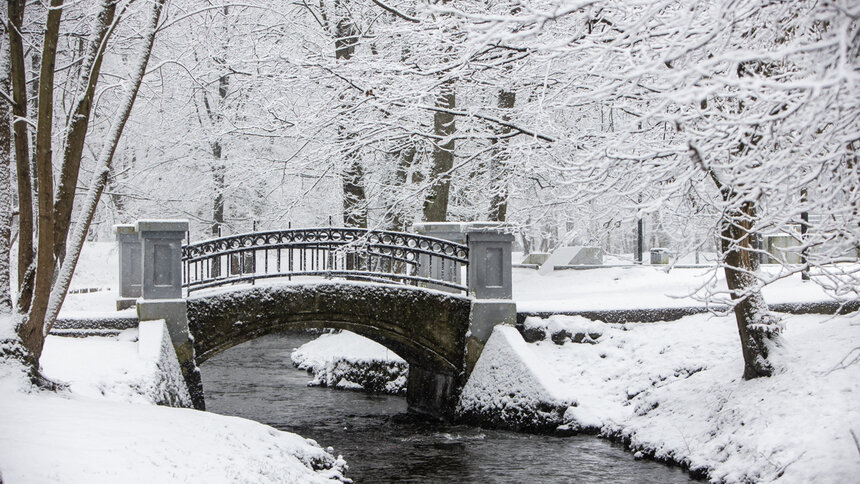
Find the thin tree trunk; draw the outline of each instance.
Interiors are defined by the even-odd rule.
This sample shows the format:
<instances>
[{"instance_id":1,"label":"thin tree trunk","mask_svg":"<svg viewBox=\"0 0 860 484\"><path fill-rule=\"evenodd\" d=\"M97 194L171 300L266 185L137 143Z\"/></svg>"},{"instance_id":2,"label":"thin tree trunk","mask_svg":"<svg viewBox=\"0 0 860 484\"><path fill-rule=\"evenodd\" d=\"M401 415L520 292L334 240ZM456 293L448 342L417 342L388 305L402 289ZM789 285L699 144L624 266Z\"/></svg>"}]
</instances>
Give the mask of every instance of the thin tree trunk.
<instances>
[{"instance_id":1,"label":"thin tree trunk","mask_svg":"<svg viewBox=\"0 0 860 484\"><path fill-rule=\"evenodd\" d=\"M367 210L366 195L363 184L364 174L363 169L355 153L351 151L346 157L346 167L343 174L343 209L344 225L348 227L352 227L367 228Z\"/></svg>"},{"instance_id":2,"label":"thin tree trunk","mask_svg":"<svg viewBox=\"0 0 860 484\"><path fill-rule=\"evenodd\" d=\"M438 138L434 145L433 156L433 163L430 173L431 184L424 202L423 212L425 221L443 222L447 220L447 216L450 187L450 171L453 166L455 142L451 136L456 132L455 115L444 112L435 112L434 117L434 133ZM446 81L443 85L435 106L450 110L456 108L456 99L452 81Z\"/></svg>"},{"instance_id":3,"label":"thin tree trunk","mask_svg":"<svg viewBox=\"0 0 860 484\"><path fill-rule=\"evenodd\" d=\"M213 174L213 182L215 195L213 199L213 224L211 228L212 236L217 237L221 235L221 228L224 223L224 214L225 168L222 158L222 149L220 141L214 141L211 146L213 158L215 165L212 170Z\"/></svg>"},{"instance_id":4,"label":"thin tree trunk","mask_svg":"<svg viewBox=\"0 0 860 484\"><path fill-rule=\"evenodd\" d=\"M398 189L396 193L399 195L407 182L409 171L413 165L416 153L416 148L412 140L407 140L407 145L396 152L397 160L394 176L394 184ZM387 210L389 214L389 229L397 231L406 231L408 222L407 215L404 211L404 207L398 206L399 200L395 197L389 203Z\"/></svg>"},{"instance_id":5,"label":"thin tree trunk","mask_svg":"<svg viewBox=\"0 0 860 484\"><path fill-rule=\"evenodd\" d=\"M756 203L751 201L742 202L741 209L727 211L723 219L721 236L727 285L735 303L734 308L744 360L743 378L747 380L773 374L774 368L768 359L770 350L774 345L778 345L779 319L771 314L759 288L754 274L757 256L752 247L752 226L756 216ZM733 198L733 194L729 194L726 198Z\"/></svg>"},{"instance_id":6,"label":"thin tree trunk","mask_svg":"<svg viewBox=\"0 0 860 484\"><path fill-rule=\"evenodd\" d=\"M12 106L4 100L0 104L0 313L11 314L12 308L10 277L10 251L12 216L12 195L10 173L10 164L13 152L12 147ZM0 90L6 93L10 92L10 75L8 50L3 48L0 54Z\"/></svg>"},{"instance_id":7,"label":"thin tree trunk","mask_svg":"<svg viewBox=\"0 0 860 484\"><path fill-rule=\"evenodd\" d=\"M8 0L9 26L8 25L10 70L13 104L12 108L15 154L17 174L18 208L19 216L17 281L19 290L19 306L26 312L29 307L29 296L22 298L22 286L27 278L26 273L33 261L33 207L28 126L26 122L28 107L25 62L22 39L20 35L23 20L25 0Z\"/></svg>"},{"instance_id":8,"label":"thin tree trunk","mask_svg":"<svg viewBox=\"0 0 860 484\"><path fill-rule=\"evenodd\" d=\"M213 201L213 224L211 229L213 237L221 236L221 230L225 222L225 177L226 167L223 158L223 146L220 139L213 142L211 148L214 162L213 171L213 187L215 194ZM222 57L215 59L216 64L221 64L222 72L218 80L218 100L217 111L209 110L209 115L214 127L222 118L229 89L229 76L226 66L229 47L229 35L228 26L229 6L223 6L224 24L224 42L222 46ZM220 272L220 265L216 264L216 277Z\"/></svg>"},{"instance_id":9,"label":"thin tree trunk","mask_svg":"<svg viewBox=\"0 0 860 484\"><path fill-rule=\"evenodd\" d=\"M493 180L492 193L488 216L489 221L503 222L506 220L508 193L508 175L509 171L508 164L510 156L506 149L509 145L508 138L504 137L494 141L497 146L491 163L490 173ZM514 107L516 99L516 93L512 91L500 90L498 97L498 107L503 110L502 119L506 121L510 121L509 111ZM497 133L498 137L508 135L512 132L512 127L504 126Z\"/></svg>"},{"instance_id":10,"label":"thin tree trunk","mask_svg":"<svg viewBox=\"0 0 860 484\"><path fill-rule=\"evenodd\" d=\"M804 187L801 190L801 203L803 206L803 210L800 215L801 219L800 232L801 230L801 242L802 246L801 253L801 263L803 267L801 274L802 280L806 281L810 280L809 267L809 262L808 258L809 254L809 249L806 245L808 241L809 219L809 215L807 210L808 196L808 189Z\"/></svg>"},{"instance_id":11,"label":"thin tree trunk","mask_svg":"<svg viewBox=\"0 0 860 484\"><path fill-rule=\"evenodd\" d=\"M357 150L349 145L354 137L344 119L340 121L338 128L338 137L343 147L344 168L342 176L343 196L343 220L345 226L367 228L367 206L366 193L364 187L364 173ZM335 59L346 61L350 60L354 52L358 41L357 30L353 22L345 15L340 18L336 26L335 39ZM353 107L343 97L341 109L343 113L349 112Z\"/></svg>"},{"instance_id":12,"label":"thin tree trunk","mask_svg":"<svg viewBox=\"0 0 860 484\"><path fill-rule=\"evenodd\" d=\"M103 0L96 23L90 36L88 50L81 64L81 81L86 87L84 91L77 99L65 133L66 139L62 167L54 210L54 225L55 259L59 265L65 254L66 239L68 235L74 198L76 192L83 150L87 133L95 89L98 79L104 52L103 48L115 15L116 5L115 0Z\"/></svg>"},{"instance_id":13,"label":"thin tree trunk","mask_svg":"<svg viewBox=\"0 0 860 484\"><path fill-rule=\"evenodd\" d=\"M755 200L743 199L742 195L728 186L711 170L706 170L719 190L724 201L730 205L725 211L720 222L721 228L719 248L722 254L727 285L734 304L735 317L739 332L744 364L743 378L747 380L772 375L775 369L769 358L771 348L780 345L780 319L770 312L762 294L755 274L759 266L757 260L758 255L754 248L754 224L757 219L757 208ZM691 155L695 164L701 167L706 166L698 149L690 145ZM731 205L740 202L739 208Z\"/></svg>"}]
</instances>

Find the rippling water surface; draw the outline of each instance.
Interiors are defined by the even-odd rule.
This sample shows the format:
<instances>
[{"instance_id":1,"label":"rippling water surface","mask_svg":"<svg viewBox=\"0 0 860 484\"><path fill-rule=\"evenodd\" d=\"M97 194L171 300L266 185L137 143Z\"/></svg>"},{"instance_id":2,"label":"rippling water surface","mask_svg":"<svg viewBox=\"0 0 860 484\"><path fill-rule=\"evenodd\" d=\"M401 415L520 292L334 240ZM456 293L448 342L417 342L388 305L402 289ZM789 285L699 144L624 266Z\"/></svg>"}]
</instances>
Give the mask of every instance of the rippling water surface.
<instances>
[{"instance_id":1,"label":"rippling water surface","mask_svg":"<svg viewBox=\"0 0 860 484\"><path fill-rule=\"evenodd\" d=\"M292 367L289 356L292 350L314 337L301 332L266 336L233 348L207 361L202 369L208 411L248 418L310 438L344 456L349 466L347 476L359 483L399 482L500 483L574 482L655 483L691 482L686 474L679 469L648 461L637 461L619 445L594 437L557 437L488 430L460 425L444 425L417 420L406 413L406 401L401 397L308 387L309 375Z\"/></svg>"}]
</instances>

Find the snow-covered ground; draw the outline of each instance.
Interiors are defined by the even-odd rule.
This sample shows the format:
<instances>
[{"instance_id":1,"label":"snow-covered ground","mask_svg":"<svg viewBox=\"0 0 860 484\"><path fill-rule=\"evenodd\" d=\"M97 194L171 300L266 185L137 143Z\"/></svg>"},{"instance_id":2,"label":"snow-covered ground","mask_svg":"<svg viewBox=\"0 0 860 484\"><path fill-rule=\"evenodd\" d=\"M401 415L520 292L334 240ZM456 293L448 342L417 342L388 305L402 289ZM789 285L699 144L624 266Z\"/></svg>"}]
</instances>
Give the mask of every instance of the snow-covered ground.
<instances>
[{"instance_id":1,"label":"snow-covered ground","mask_svg":"<svg viewBox=\"0 0 860 484\"><path fill-rule=\"evenodd\" d=\"M166 330L150 322L138 329L128 330L116 337L71 338L48 336L41 361L45 375L68 386L58 393L33 391L14 366L0 361L0 482L7 483L53 483L256 482L335 482L343 480L347 464L313 441L253 421L193 410L154 405L182 405L190 403L175 359L165 359ZM86 244L71 290L100 289L95 292L68 295L62 314L67 317L115 311L117 265L115 243ZM0 320L0 339L9 337L10 322Z\"/></svg>"},{"instance_id":2,"label":"snow-covered ground","mask_svg":"<svg viewBox=\"0 0 860 484\"><path fill-rule=\"evenodd\" d=\"M587 310L658 308L693 306L703 306L701 302L690 296L710 281L714 269L692 268L674 268L668 271L666 266L631 266L625 267L612 267L584 270L557 270L543 277L535 269L513 268L513 296L519 312L557 312ZM799 273L786 278L778 280L765 287L763 293L768 303L828 301L833 299L819 285L812 282L803 283ZM719 271L714 282L714 289L725 291L726 287L723 271ZM764 266L766 271L777 271L779 266Z\"/></svg>"},{"instance_id":3,"label":"snow-covered ground","mask_svg":"<svg viewBox=\"0 0 860 484\"><path fill-rule=\"evenodd\" d=\"M853 482L860 473L860 458L854 438L860 437L860 363L838 368L860 354L860 319L856 317L789 316L785 342L777 357L785 369L773 378L742 382L739 342L733 319L697 315L670 323L608 325L570 316L530 321L530 326L547 326L547 334L564 329L593 344L525 343L513 328L498 328L482 361L493 361L494 346L500 347L495 377L477 370L470 385L483 385L487 391L507 384L503 396L519 388L519 399L551 404L545 414L569 429L590 429L628 439L633 449L709 471L714 478L728 481L781 479L790 482ZM114 338L48 338L43 363L46 373L70 384L69 391L57 394L21 392L22 385L15 375L0 377L0 470L4 482L79 482L242 481L246 482L315 481L341 477L345 463L306 439L249 421L188 410L154 406L158 366L141 352L131 331ZM699 304L688 296L706 280L706 270L641 267L557 271L545 277L530 269L514 269L514 296L520 311L559 311L687 306ZM107 242L86 245L71 289L99 288L98 292L70 294L63 308L64 316L113 311L116 297L116 244ZM370 341L345 332L310 343L296 356L306 368L319 370L344 357L353 361L399 361L395 354ZM797 274L764 289L768 303L829 300L816 284L802 283ZM334 384L349 387L351 379L338 378ZM513 374L503 361L520 366Z\"/></svg>"},{"instance_id":4,"label":"snow-covered ground","mask_svg":"<svg viewBox=\"0 0 860 484\"><path fill-rule=\"evenodd\" d=\"M291 354L291 360L296 367L306 370L314 375L313 380L308 384L348 389L362 390L394 394L401 394L405 392L408 375L408 365L402 358L382 345L348 331L325 334L303 345Z\"/></svg>"},{"instance_id":5,"label":"snow-covered ground","mask_svg":"<svg viewBox=\"0 0 860 484\"><path fill-rule=\"evenodd\" d=\"M860 403L860 314L830 318L818 315L786 316L784 344L773 357L781 369L774 377L745 381L740 378L743 366L735 322L731 317L689 316L676 322L622 325L597 323L579 317L557 316L547 319L531 318L525 326L544 329L547 339L527 345L513 327L497 327L464 391L462 405L467 408L495 408L498 413L517 404L513 400L571 404L560 421L562 429L597 432L626 440L635 451L684 464L694 470L707 472L712 480L731 482L857 482L860 471ZM591 334L586 343L554 344L548 335L564 330L573 335ZM505 377L513 371L517 378Z\"/></svg>"},{"instance_id":6,"label":"snow-covered ground","mask_svg":"<svg viewBox=\"0 0 860 484\"><path fill-rule=\"evenodd\" d=\"M0 480L6 484L25 483L73 483L236 482L275 483L290 482L335 482L343 479L345 462L310 440L248 420L192 410L153 405L166 394L175 393L169 373L179 368L159 368L158 344L137 345L137 330L130 330L117 337L48 338L42 359L45 375L69 385L68 389L57 393L34 391L11 364L0 365ZM163 341L150 338L150 343Z\"/></svg>"},{"instance_id":7,"label":"snow-covered ground","mask_svg":"<svg viewBox=\"0 0 860 484\"><path fill-rule=\"evenodd\" d=\"M312 441L248 420L185 409L115 402L80 396L73 393L26 393L9 377L0 380L0 415L0 472L4 483L85 483L230 482L279 483L288 482L329 482L341 478L344 464Z\"/></svg>"},{"instance_id":8,"label":"snow-covered ground","mask_svg":"<svg viewBox=\"0 0 860 484\"><path fill-rule=\"evenodd\" d=\"M126 330L116 337L73 338L54 336L48 336L40 361L44 375L53 380L67 384L71 392L78 395L121 402L167 405L179 407L191 407L191 401L166 329L162 321L146 321L137 328Z\"/></svg>"}]
</instances>

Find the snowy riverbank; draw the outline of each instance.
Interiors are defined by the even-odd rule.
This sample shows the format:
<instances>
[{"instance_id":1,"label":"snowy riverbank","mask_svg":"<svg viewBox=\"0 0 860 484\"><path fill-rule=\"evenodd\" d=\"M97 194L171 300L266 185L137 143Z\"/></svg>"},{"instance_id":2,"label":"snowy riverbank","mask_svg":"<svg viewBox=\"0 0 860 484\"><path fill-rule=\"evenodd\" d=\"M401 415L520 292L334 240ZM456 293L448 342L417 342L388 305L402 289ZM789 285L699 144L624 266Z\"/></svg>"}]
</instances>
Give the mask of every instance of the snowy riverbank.
<instances>
[{"instance_id":1,"label":"snowy riverbank","mask_svg":"<svg viewBox=\"0 0 860 484\"><path fill-rule=\"evenodd\" d=\"M559 431L591 432L625 441L636 454L676 463L718 482L780 481L789 482L850 482L860 474L860 454L854 439L860 436L860 363L856 363L860 342L860 314L838 317L816 315L786 316L784 344L774 359L783 367L775 377L749 381L741 380L742 363L735 322L731 317L689 316L677 322L621 325L597 323L576 317L533 318L526 322L533 332L545 331L545 339L528 345L513 327L497 327L462 394L461 413L482 416L487 422L515 427L521 423L523 409L544 408L536 417L556 420ZM562 346L553 342L551 336L566 332L571 335ZM585 343L572 343L578 333Z\"/></svg>"},{"instance_id":2,"label":"snowy riverbank","mask_svg":"<svg viewBox=\"0 0 860 484\"><path fill-rule=\"evenodd\" d=\"M131 330L118 337L65 338L49 336L42 358L45 375L68 384L68 389L57 393L33 390L13 363L0 363L0 481L5 484L28 483L68 483L239 482L272 483L289 482L335 482L344 480L345 462L310 440L253 421L183 408L156 406L156 402L178 405L185 403L177 386L184 388L177 368L158 363L157 349L138 346L136 330Z\"/></svg>"},{"instance_id":3,"label":"snowy riverbank","mask_svg":"<svg viewBox=\"0 0 860 484\"><path fill-rule=\"evenodd\" d=\"M783 345L774 357L782 369L774 377L744 382L740 377L743 367L734 318L693 315L674 322L610 324L569 316L527 319L525 330L529 344L514 327L497 327L463 392L458 412L463 421L480 425L537 432L590 433L625 442L636 455L678 464L716 482L851 482L860 472L860 452L851 433L860 438L860 327L860 312L846 316L786 315ZM334 386L356 389L347 369L360 370L359 362L400 360L382 346L350 332L320 336L293 353L294 360Z\"/></svg>"}]
</instances>

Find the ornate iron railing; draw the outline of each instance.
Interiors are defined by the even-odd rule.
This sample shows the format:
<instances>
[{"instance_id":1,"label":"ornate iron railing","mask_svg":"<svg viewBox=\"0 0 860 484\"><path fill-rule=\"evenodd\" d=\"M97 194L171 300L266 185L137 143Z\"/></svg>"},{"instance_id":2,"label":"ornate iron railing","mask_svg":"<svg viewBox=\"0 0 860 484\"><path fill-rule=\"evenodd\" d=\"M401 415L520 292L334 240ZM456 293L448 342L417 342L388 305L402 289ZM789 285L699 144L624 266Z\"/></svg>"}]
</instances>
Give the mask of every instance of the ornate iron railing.
<instances>
[{"instance_id":1,"label":"ornate iron railing","mask_svg":"<svg viewBox=\"0 0 860 484\"><path fill-rule=\"evenodd\" d=\"M468 246L439 239L408 233L350 228L328 228L295 229L239 234L185 245L182 249L183 285L189 292L228 284L249 283L262 279L305 277L343 278L356 280L417 285L466 291L466 286L461 283L461 271L468 266Z\"/></svg>"}]
</instances>

